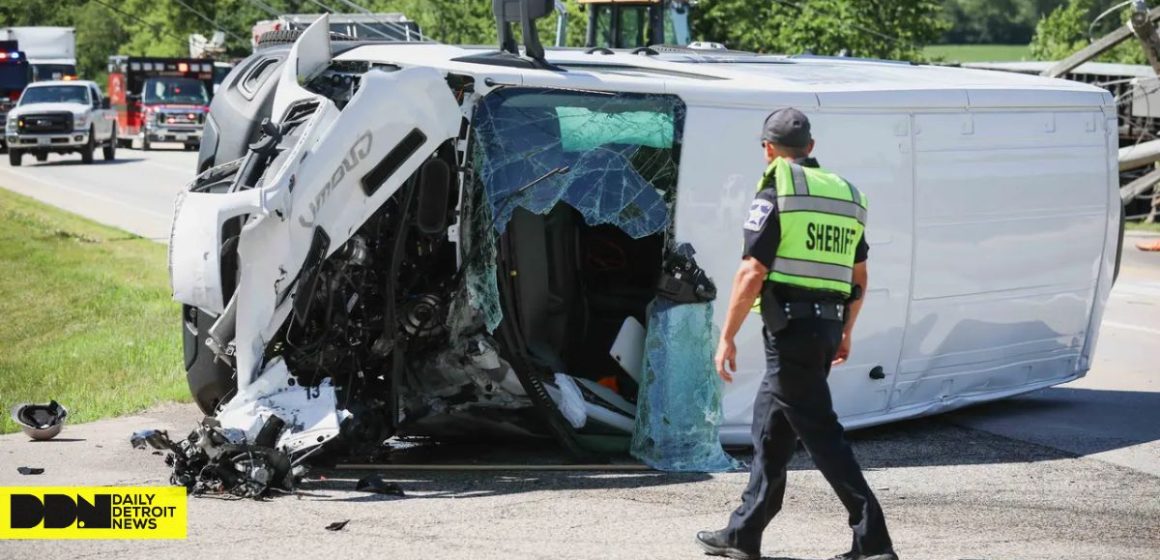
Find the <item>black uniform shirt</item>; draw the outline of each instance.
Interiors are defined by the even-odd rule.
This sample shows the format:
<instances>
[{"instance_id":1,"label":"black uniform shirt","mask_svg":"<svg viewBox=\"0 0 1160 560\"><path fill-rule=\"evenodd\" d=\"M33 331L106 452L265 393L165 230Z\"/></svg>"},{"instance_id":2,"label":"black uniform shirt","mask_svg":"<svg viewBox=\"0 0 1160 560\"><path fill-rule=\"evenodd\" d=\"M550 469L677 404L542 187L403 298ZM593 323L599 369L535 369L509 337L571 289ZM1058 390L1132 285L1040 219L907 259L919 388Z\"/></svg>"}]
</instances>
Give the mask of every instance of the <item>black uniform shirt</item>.
<instances>
[{"instance_id":1,"label":"black uniform shirt","mask_svg":"<svg viewBox=\"0 0 1160 560\"><path fill-rule=\"evenodd\" d=\"M780 226L777 203L777 194L775 181L772 176L763 189L757 193L751 205L747 219L744 225L744 247L743 256L754 258L768 268L772 268L780 241ZM869 248L863 233L858 243L855 254L855 264L867 261ZM809 156L795 161L801 166L819 168L817 160ZM802 295L795 290L785 290L791 293L785 294L789 299L800 300Z\"/></svg>"}]
</instances>

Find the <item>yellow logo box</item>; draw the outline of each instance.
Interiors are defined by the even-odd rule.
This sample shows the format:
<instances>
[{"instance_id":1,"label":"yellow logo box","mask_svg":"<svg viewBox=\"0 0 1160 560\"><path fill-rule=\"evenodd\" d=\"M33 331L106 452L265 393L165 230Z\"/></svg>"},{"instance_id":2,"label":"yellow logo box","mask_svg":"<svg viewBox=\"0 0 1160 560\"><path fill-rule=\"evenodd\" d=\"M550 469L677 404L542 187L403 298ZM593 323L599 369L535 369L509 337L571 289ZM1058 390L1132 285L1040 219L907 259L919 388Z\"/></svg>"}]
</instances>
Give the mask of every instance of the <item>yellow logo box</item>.
<instances>
[{"instance_id":1,"label":"yellow logo box","mask_svg":"<svg viewBox=\"0 0 1160 560\"><path fill-rule=\"evenodd\" d=\"M187 497L185 488L179 487L0 487L0 539L185 539L187 534Z\"/></svg>"}]
</instances>

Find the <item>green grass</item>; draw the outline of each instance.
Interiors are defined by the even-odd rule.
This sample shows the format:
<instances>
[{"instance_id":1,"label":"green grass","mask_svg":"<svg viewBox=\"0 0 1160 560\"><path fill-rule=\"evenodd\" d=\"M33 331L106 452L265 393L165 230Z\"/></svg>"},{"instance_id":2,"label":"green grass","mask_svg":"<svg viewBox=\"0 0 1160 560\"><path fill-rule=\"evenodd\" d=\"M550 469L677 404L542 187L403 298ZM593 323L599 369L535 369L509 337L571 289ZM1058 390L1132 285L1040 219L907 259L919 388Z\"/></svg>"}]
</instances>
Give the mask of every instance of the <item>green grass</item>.
<instances>
[{"instance_id":1,"label":"green grass","mask_svg":"<svg viewBox=\"0 0 1160 560\"><path fill-rule=\"evenodd\" d=\"M179 306L169 298L165 246L110 227L106 227L0 189L0 409L0 434L18 430L8 413L16 403L58 401L70 410L70 422L84 422L141 410L160 402L189 399L181 362Z\"/></svg>"},{"instance_id":2,"label":"green grass","mask_svg":"<svg viewBox=\"0 0 1160 560\"><path fill-rule=\"evenodd\" d=\"M1131 230L1153 232L1160 232L1160 223L1145 223L1141 221L1128 221L1124 223L1127 230Z\"/></svg>"},{"instance_id":3,"label":"green grass","mask_svg":"<svg viewBox=\"0 0 1160 560\"><path fill-rule=\"evenodd\" d=\"M1015 45L985 44L983 45L928 45L922 51L927 57L948 62L985 62L1030 60L1029 45Z\"/></svg>"}]
</instances>

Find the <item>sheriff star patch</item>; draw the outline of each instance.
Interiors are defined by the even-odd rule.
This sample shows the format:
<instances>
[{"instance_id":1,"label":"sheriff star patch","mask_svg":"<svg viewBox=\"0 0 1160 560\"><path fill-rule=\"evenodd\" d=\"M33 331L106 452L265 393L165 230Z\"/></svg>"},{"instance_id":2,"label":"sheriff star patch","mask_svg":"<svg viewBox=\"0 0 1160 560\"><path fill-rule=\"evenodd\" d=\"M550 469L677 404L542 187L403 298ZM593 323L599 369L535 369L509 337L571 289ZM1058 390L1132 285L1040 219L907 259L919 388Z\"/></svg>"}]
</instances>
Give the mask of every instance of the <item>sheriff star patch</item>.
<instances>
[{"instance_id":1,"label":"sheriff star patch","mask_svg":"<svg viewBox=\"0 0 1160 560\"><path fill-rule=\"evenodd\" d=\"M766 221L772 212L773 208L773 203L769 201L761 199L755 199L752 203L747 220L744 226L746 230L757 232L761 231Z\"/></svg>"}]
</instances>

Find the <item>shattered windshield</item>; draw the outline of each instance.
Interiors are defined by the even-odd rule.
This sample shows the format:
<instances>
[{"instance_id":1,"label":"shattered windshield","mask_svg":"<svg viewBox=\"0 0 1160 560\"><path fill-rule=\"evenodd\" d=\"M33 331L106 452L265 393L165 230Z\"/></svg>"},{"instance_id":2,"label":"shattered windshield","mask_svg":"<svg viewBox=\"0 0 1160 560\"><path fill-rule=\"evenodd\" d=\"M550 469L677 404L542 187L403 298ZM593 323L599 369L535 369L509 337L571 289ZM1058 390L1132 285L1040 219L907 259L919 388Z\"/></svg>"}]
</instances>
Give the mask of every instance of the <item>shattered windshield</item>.
<instances>
[{"instance_id":1,"label":"shattered windshield","mask_svg":"<svg viewBox=\"0 0 1160 560\"><path fill-rule=\"evenodd\" d=\"M496 235L503 235L517 207L544 216L561 202L578 210L588 226L613 225L635 239L664 232L669 226L670 207L675 197L685 105L674 95L589 92L525 88L507 88L488 95L476 109L474 120L475 145L473 159L476 178L483 191L472 213L472 232L480 246L467 255L468 284L473 306L484 314L489 330L494 330L501 318L495 276L494 243Z\"/></svg>"},{"instance_id":2,"label":"shattered windshield","mask_svg":"<svg viewBox=\"0 0 1160 560\"><path fill-rule=\"evenodd\" d=\"M502 233L517 206L538 214L545 214L561 201L579 210L589 225L611 224L636 238L661 232L668 224L668 200L675 191L680 141L678 133L685 108L675 96L511 88L487 96L476 113L475 170L480 174L497 232Z\"/></svg>"}]
</instances>

